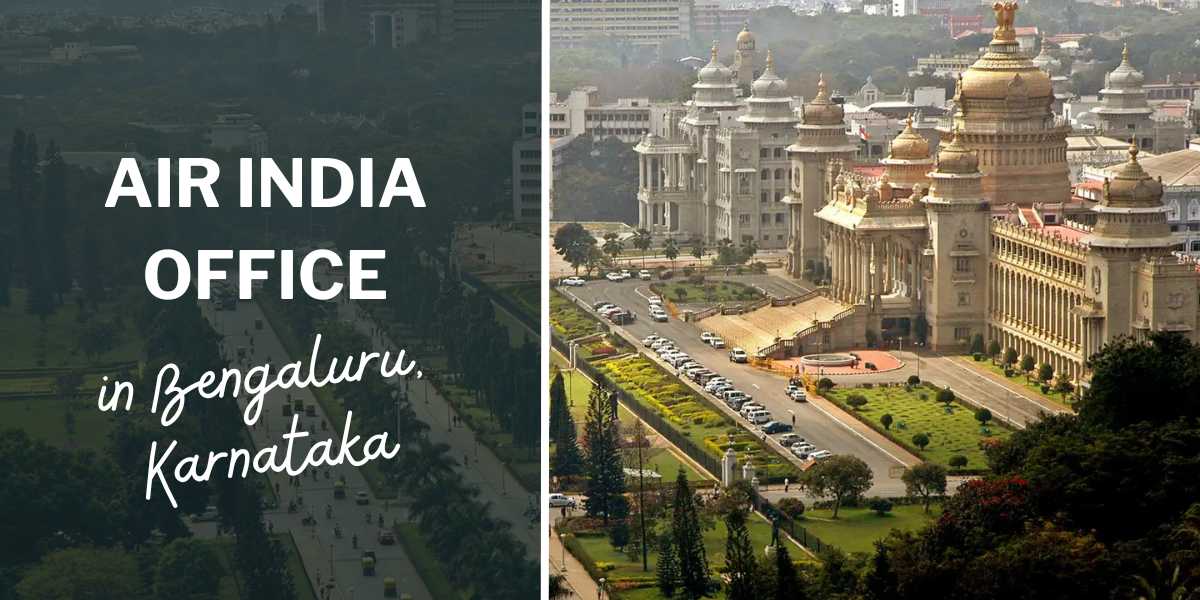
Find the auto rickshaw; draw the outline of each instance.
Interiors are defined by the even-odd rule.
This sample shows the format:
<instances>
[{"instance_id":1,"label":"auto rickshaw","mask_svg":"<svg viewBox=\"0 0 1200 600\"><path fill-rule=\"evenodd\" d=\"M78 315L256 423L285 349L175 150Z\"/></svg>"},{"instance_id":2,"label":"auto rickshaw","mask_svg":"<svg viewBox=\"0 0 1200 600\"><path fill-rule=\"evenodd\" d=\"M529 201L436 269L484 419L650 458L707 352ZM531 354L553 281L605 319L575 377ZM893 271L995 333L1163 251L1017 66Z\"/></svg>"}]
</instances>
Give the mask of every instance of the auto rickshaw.
<instances>
[{"instance_id":1,"label":"auto rickshaw","mask_svg":"<svg viewBox=\"0 0 1200 600\"><path fill-rule=\"evenodd\" d=\"M383 580L383 586L384 596L388 598L393 598L397 597L397 583L395 577L385 577Z\"/></svg>"},{"instance_id":2,"label":"auto rickshaw","mask_svg":"<svg viewBox=\"0 0 1200 600\"><path fill-rule=\"evenodd\" d=\"M334 499L346 499L346 484L344 480L339 479L334 485Z\"/></svg>"},{"instance_id":3,"label":"auto rickshaw","mask_svg":"<svg viewBox=\"0 0 1200 600\"><path fill-rule=\"evenodd\" d=\"M361 558L362 572L363 576L374 576L376 563L375 552L372 550L368 551L364 551Z\"/></svg>"}]
</instances>

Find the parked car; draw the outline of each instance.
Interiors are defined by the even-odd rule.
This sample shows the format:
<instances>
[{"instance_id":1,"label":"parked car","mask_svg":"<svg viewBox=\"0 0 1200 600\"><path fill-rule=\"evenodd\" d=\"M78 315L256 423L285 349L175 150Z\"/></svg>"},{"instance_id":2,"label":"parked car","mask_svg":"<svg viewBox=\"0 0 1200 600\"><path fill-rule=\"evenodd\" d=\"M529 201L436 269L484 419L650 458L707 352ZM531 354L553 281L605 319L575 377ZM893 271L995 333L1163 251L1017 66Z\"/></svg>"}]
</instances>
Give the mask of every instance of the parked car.
<instances>
[{"instance_id":1,"label":"parked car","mask_svg":"<svg viewBox=\"0 0 1200 600\"><path fill-rule=\"evenodd\" d=\"M710 344L712 339L717 336L711 332L705 331L700 334L700 339L707 344Z\"/></svg>"},{"instance_id":2,"label":"parked car","mask_svg":"<svg viewBox=\"0 0 1200 600\"><path fill-rule=\"evenodd\" d=\"M620 274L623 280L628 279L632 277L632 273L628 269L624 269L620 271Z\"/></svg>"},{"instance_id":3,"label":"parked car","mask_svg":"<svg viewBox=\"0 0 1200 600\"><path fill-rule=\"evenodd\" d=\"M369 494L365 491L358 491L355 495L355 501L356 505L368 505L370 501Z\"/></svg>"},{"instance_id":4,"label":"parked car","mask_svg":"<svg viewBox=\"0 0 1200 600\"><path fill-rule=\"evenodd\" d=\"M788 395L793 401L798 402L807 402L806 392L802 389L797 389L788 394Z\"/></svg>"},{"instance_id":5,"label":"parked car","mask_svg":"<svg viewBox=\"0 0 1200 600\"><path fill-rule=\"evenodd\" d=\"M789 424L776 421L770 421L762 426L761 430L766 433L771 435L779 433L787 432L792 430L792 426Z\"/></svg>"},{"instance_id":6,"label":"parked car","mask_svg":"<svg viewBox=\"0 0 1200 600\"><path fill-rule=\"evenodd\" d=\"M565 278L561 281L561 285L566 286L570 286L574 287L583 286L587 283L585 279L575 276Z\"/></svg>"},{"instance_id":7,"label":"parked car","mask_svg":"<svg viewBox=\"0 0 1200 600\"><path fill-rule=\"evenodd\" d=\"M765 410L765 407L759 404L752 402L748 402L741 407L740 412L745 416L752 412L756 410Z\"/></svg>"},{"instance_id":8,"label":"parked car","mask_svg":"<svg viewBox=\"0 0 1200 600\"><path fill-rule=\"evenodd\" d=\"M752 423L757 424L764 424L770 422L772 418L771 414L767 411L764 410L752 413L748 416L748 420Z\"/></svg>"},{"instance_id":9,"label":"parked car","mask_svg":"<svg viewBox=\"0 0 1200 600\"><path fill-rule=\"evenodd\" d=\"M605 278L612 282L620 282L624 280L621 274L617 272L610 272L605 275Z\"/></svg>"},{"instance_id":10,"label":"parked car","mask_svg":"<svg viewBox=\"0 0 1200 600\"><path fill-rule=\"evenodd\" d=\"M741 348L733 348L729 353L729 361L737 363L746 363L748 360L748 356L745 350Z\"/></svg>"},{"instance_id":11,"label":"parked car","mask_svg":"<svg viewBox=\"0 0 1200 600\"><path fill-rule=\"evenodd\" d=\"M642 339L644 340L641 341L644 347L652 347L654 343L662 339L656 335L652 334Z\"/></svg>"},{"instance_id":12,"label":"parked car","mask_svg":"<svg viewBox=\"0 0 1200 600\"><path fill-rule=\"evenodd\" d=\"M822 460L833 456L833 453L827 450L819 450L808 455L811 460Z\"/></svg>"},{"instance_id":13,"label":"parked car","mask_svg":"<svg viewBox=\"0 0 1200 600\"><path fill-rule=\"evenodd\" d=\"M790 450L793 455L802 460L807 460L809 457L811 449L799 447L800 446L793 446Z\"/></svg>"},{"instance_id":14,"label":"parked car","mask_svg":"<svg viewBox=\"0 0 1200 600\"><path fill-rule=\"evenodd\" d=\"M795 444L804 442L806 439L795 433L785 433L777 439L779 443L786 447L789 447Z\"/></svg>"},{"instance_id":15,"label":"parked car","mask_svg":"<svg viewBox=\"0 0 1200 600\"><path fill-rule=\"evenodd\" d=\"M719 349L723 349L725 346L725 342L722 337L714 335L709 344L714 348Z\"/></svg>"},{"instance_id":16,"label":"parked car","mask_svg":"<svg viewBox=\"0 0 1200 600\"><path fill-rule=\"evenodd\" d=\"M551 493L549 496L549 506L552 508L562 508L562 507L577 508L576 500L564 494L558 493Z\"/></svg>"},{"instance_id":17,"label":"parked car","mask_svg":"<svg viewBox=\"0 0 1200 600\"><path fill-rule=\"evenodd\" d=\"M592 304L592 308L597 311L603 308L608 306L612 306L612 304L606 301L601 300L596 302Z\"/></svg>"},{"instance_id":18,"label":"parked car","mask_svg":"<svg viewBox=\"0 0 1200 600\"><path fill-rule=\"evenodd\" d=\"M651 311L651 317L653 321L658 322L668 322L669 318L668 314L664 311L658 310L660 311Z\"/></svg>"},{"instance_id":19,"label":"parked car","mask_svg":"<svg viewBox=\"0 0 1200 600\"><path fill-rule=\"evenodd\" d=\"M648 281L652 279L652 275L650 271L644 269L640 271L638 275L640 280Z\"/></svg>"}]
</instances>

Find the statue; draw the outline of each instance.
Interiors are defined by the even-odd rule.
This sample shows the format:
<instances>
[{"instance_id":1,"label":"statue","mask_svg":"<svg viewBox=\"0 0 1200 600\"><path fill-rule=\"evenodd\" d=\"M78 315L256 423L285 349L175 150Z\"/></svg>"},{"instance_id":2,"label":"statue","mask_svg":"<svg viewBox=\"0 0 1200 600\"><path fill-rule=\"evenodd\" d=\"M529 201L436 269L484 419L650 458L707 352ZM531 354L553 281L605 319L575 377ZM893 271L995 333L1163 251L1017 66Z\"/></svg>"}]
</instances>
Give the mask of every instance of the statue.
<instances>
[{"instance_id":1,"label":"statue","mask_svg":"<svg viewBox=\"0 0 1200 600\"><path fill-rule=\"evenodd\" d=\"M996 2L993 7L997 24L993 32L993 39L999 41L1016 41L1014 24L1015 13L1018 9L1017 3L1012 1L1005 2Z\"/></svg>"}]
</instances>

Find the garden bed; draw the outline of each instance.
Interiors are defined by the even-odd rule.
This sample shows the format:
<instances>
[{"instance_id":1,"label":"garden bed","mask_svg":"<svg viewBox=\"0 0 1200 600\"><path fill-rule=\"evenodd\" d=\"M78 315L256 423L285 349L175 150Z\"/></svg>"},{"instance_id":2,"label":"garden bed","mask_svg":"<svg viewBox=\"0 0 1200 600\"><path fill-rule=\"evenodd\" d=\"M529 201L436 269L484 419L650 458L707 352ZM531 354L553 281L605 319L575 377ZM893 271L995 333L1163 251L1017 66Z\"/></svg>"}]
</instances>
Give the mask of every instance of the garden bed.
<instances>
[{"instance_id":1,"label":"garden bed","mask_svg":"<svg viewBox=\"0 0 1200 600\"><path fill-rule=\"evenodd\" d=\"M741 465L748 460L755 464L761 481L781 481L785 478L796 479L797 472L794 466L763 444L762 441L721 413L704 398L689 388L674 376L665 372L646 357L638 355L599 362L594 366L616 385L624 390L630 398L662 417L664 421L714 460L719 461L730 441L730 434Z\"/></svg>"},{"instance_id":2,"label":"garden bed","mask_svg":"<svg viewBox=\"0 0 1200 600\"><path fill-rule=\"evenodd\" d=\"M570 340L608 329L602 323L584 309L575 304L568 298L555 290L550 297L550 319L553 331L566 340Z\"/></svg>"},{"instance_id":3,"label":"garden bed","mask_svg":"<svg viewBox=\"0 0 1200 600\"><path fill-rule=\"evenodd\" d=\"M824 396L861 421L924 460L947 467L952 474L968 475L986 473L988 469L981 444L993 439L1000 440L1008 438L1013 431L994 418L985 429L975 418L975 410L956 400L947 407L936 400L938 389L925 383L911 388L906 386L838 387L826 392ZM860 393L868 402L857 410L847 403L847 398ZM911 440L918 433L927 434L930 443L922 450ZM950 458L957 455L966 456L967 464L961 467L950 467ZM880 422L883 414L890 414L894 420L889 429Z\"/></svg>"},{"instance_id":4,"label":"garden bed","mask_svg":"<svg viewBox=\"0 0 1200 600\"><path fill-rule=\"evenodd\" d=\"M679 303L713 303L752 302L763 299L763 294L750 286L737 282L712 280L701 283L694 283L686 281L652 284L651 289L664 298Z\"/></svg>"}]
</instances>

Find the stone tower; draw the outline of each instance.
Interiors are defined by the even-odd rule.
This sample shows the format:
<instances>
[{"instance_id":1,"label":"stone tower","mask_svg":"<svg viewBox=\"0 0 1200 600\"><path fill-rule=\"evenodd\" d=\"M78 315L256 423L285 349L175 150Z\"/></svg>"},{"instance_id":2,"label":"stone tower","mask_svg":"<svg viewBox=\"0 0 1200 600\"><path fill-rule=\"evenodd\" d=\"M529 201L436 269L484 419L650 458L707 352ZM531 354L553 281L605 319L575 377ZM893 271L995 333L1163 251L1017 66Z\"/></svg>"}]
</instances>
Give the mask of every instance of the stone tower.
<instances>
[{"instance_id":1,"label":"stone tower","mask_svg":"<svg viewBox=\"0 0 1200 600\"><path fill-rule=\"evenodd\" d=\"M984 333L986 321L987 273L990 245L990 210L982 188L983 178L976 152L967 148L956 130L952 140L939 150L936 167L929 175L931 182L929 193L924 199L929 227L929 246L925 252L929 278L924 305L928 325L927 340L934 350L959 349L976 334Z\"/></svg>"},{"instance_id":2,"label":"stone tower","mask_svg":"<svg viewBox=\"0 0 1200 600\"><path fill-rule=\"evenodd\" d=\"M1161 201L1163 190L1161 182L1150 177L1137 162L1138 147L1130 146L1128 161L1122 165L1113 178L1105 181L1102 199L1092 210L1097 213L1094 229L1085 239L1090 248L1086 278L1088 298L1084 335L1085 355L1090 355L1106 341L1120 334L1131 333L1138 335L1151 331L1178 331L1196 340L1197 296L1195 265L1181 261L1170 254L1182 244L1166 222L1166 210Z\"/></svg>"},{"instance_id":3,"label":"stone tower","mask_svg":"<svg viewBox=\"0 0 1200 600\"><path fill-rule=\"evenodd\" d=\"M737 86L745 89L749 87L759 74L755 72L756 58L756 40L754 35L750 32L747 21L736 38L736 52L733 67L735 74Z\"/></svg>"},{"instance_id":4,"label":"stone tower","mask_svg":"<svg viewBox=\"0 0 1200 600\"><path fill-rule=\"evenodd\" d=\"M789 241L788 270L791 277L810 277L814 269L825 271L826 266L820 236L819 220L814 214L826 204L825 181L830 159L853 159L858 147L846 134L843 107L831 100L823 76L819 79L817 96L802 106L801 122L795 128L797 132L794 143L787 148L791 166L791 190L783 201L788 204L791 212Z\"/></svg>"},{"instance_id":5,"label":"stone tower","mask_svg":"<svg viewBox=\"0 0 1200 600\"><path fill-rule=\"evenodd\" d=\"M1155 125L1152 119L1153 110L1148 103L1143 74L1134 68L1129 61L1129 50L1127 45L1123 48L1122 61L1119 66L1105 76L1105 87L1099 92L1102 98L1101 105L1091 109L1098 116L1101 133L1119 139L1135 138L1139 149L1155 150Z\"/></svg>"},{"instance_id":6,"label":"stone tower","mask_svg":"<svg viewBox=\"0 0 1200 600\"><path fill-rule=\"evenodd\" d=\"M1013 24L1017 6L1014 1L994 4L997 23L987 53L962 74L955 92L957 139L968 148L977 151L983 194L997 205L1066 202L1070 199L1069 173L1066 161L1066 137L1070 130L1069 125L1056 118L1052 111L1054 96L1050 77L1033 63L1020 49Z\"/></svg>"}]
</instances>

